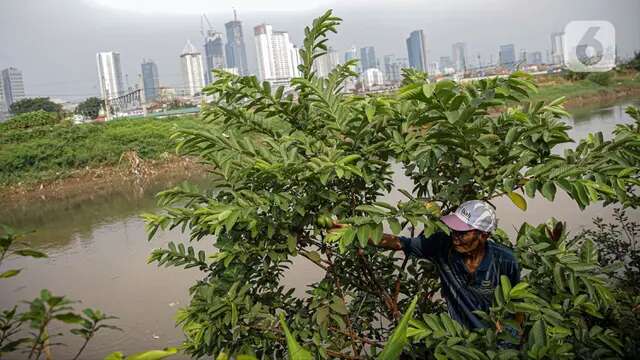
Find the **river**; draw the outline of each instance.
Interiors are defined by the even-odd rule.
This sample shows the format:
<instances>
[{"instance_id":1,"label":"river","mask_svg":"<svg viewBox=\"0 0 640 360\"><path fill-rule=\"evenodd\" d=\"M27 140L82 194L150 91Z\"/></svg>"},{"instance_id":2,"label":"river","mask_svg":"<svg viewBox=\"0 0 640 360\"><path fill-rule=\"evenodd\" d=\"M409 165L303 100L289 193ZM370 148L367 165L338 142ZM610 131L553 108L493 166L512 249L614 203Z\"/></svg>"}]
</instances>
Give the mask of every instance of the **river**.
<instances>
[{"instance_id":1,"label":"river","mask_svg":"<svg viewBox=\"0 0 640 360\"><path fill-rule=\"evenodd\" d=\"M44 287L59 295L65 295L72 300L83 299L77 308L93 307L120 318L114 322L123 332L106 330L98 334L83 353L82 359L100 359L112 351L122 351L127 354L145 350L180 345L182 332L174 326L174 312L188 301L187 288L202 275L196 270L186 270L175 268L159 268L146 262L151 251L171 241L184 241L187 237L176 231L159 232L153 241L148 242L139 213L156 211L154 194L184 179L160 177L143 189L132 186L121 186L87 198L55 200L44 199L26 204L4 204L0 208L0 222L19 229L33 231L24 238L32 247L47 252L47 259L7 259L2 269L23 268L18 277L2 280L0 291L0 307L7 308L25 299L33 299ZM594 216L611 219L611 209L593 205L582 211L567 197L560 194L553 203L540 198L528 199L529 210L522 212L506 199L499 199L496 204L501 227L511 234L524 221L534 224L544 222L551 215L568 223L573 233L590 226ZM583 138L590 132L601 131L608 137L616 124L633 121L624 111L628 104L640 105L640 98L607 104L602 104L572 112L572 117L566 120L573 128L569 134L575 139ZM304 285L319 275L312 264L297 261L286 280L287 286L296 287L296 294L304 294ZM61 339L68 346L52 348L54 359L72 358L79 347L80 340L69 336ZM410 189L409 181L397 170L394 180L398 187ZM403 197L395 189L384 200L394 203ZM632 212L631 219L640 219L638 212ZM195 178L190 180L201 184L205 179Z\"/></svg>"}]
</instances>

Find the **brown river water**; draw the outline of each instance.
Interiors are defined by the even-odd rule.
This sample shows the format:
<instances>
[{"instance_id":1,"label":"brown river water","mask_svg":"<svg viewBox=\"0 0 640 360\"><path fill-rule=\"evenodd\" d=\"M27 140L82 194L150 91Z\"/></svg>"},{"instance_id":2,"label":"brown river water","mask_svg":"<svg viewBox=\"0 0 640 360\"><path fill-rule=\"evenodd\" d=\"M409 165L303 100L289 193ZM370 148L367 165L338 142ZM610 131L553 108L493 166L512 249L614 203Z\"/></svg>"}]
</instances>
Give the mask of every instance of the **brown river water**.
<instances>
[{"instance_id":1,"label":"brown river water","mask_svg":"<svg viewBox=\"0 0 640 360\"><path fill-rule=\"evenodd\" d=\"M122 351L126 354L147 350L180 345L182 333L174 324L174 313L188 302L188 287L201 276L197 270L186 270L175 268L159 268L146 262L151 251L171 241L184 241L188 238L177 231L159 232L151 242L147 241L144 225L138 214L156 210L154 194L186 179L166 176L158 178L143 189L121 185L105 193L82 199L43 200L25 204L0 204L0 222L22 230L34 231L24 238L32 247L48 252L49 257L45 259L7 259L2 269L23 268L17 277L3 280L0 290L0 306L5 309L25 299L33 299L41 289L47 288L57 295L65 295L71 299L83 299L76 308L93 307L119 317L115 322L124 332L105 330L93 339L83 354L82 359L101 359L111 351ZM512 235L522 222L537 224L545 221L551 216L567 222L574 233L591 225L593 217L611 218L611 208L594 205L582 211L567 197L561 193L552 204L538 196L534 199L527 199L529 207L526 212L519 210L507 199L496 200L501 227ZM567 122L574 127L570 135L575 139L581 139L591 132L602 131L607 137L617 124L633 121L623 111L628 104L640 105L640 99L626 100L573 111ZM296 262L286 280L287 285L295 288L298 295L304 294L305 285L315 280L319 275L313 264L302 260ZM80 341L74 335L58 339L68 345L51 349L54 359L71 359L79 347ZM398 167L394 178L397 188L411 189L411 184ZM383 199L393 203L404 197L395 189ZM631 212L630 218L640 222L640 212ZM207 179L193 178L191 182L205 184ZM20 359L26 356L19 354L8 358ZM205 243L194 245L205 249Z\"/></svg>"}]
</instances>

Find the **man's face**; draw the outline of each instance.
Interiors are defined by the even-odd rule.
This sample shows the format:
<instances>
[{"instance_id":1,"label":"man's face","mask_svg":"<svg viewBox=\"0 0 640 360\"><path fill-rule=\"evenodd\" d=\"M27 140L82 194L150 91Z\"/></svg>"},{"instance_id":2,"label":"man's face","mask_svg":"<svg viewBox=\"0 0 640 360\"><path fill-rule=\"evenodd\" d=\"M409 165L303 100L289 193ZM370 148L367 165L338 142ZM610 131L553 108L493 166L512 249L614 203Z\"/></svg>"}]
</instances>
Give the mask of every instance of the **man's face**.
<instances>
[{"instance_id":1,"label":"man's face","mask_svg":"<svg viewBox=\"0 0 640 360\"><path fill-rule=\"evenodd\" d=\"M473 251L477 249L481 246L483 246L488 236L488 234L482 232L477 230L463 231L458 231L452 230L452 240L455 251L462 254L468 253Z\"/></svg>"}]
</instances>

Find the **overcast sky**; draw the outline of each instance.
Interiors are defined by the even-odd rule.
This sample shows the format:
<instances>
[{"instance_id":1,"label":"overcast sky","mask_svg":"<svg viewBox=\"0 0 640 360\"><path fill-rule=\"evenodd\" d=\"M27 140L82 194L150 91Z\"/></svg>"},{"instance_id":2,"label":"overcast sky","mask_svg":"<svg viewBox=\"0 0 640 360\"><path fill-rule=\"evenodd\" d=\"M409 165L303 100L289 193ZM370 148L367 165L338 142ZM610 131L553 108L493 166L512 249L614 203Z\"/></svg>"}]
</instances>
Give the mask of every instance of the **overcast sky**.
<instances>
[{"instance_id":1,"label":"overcast sky","mask_svg":"<svg viewBox=\"0 0 640 360\"><path fill-rule=\"evenodd\" d=\"M330 44L340 52L354 45L358 47L374 46L379 59L388 54L406 58L405 38L415 29L424 29L431 61L451 54L451 44L459 41L466 42L471 63L475 64L478 53L486 63L492 54L496 60L499 45L513 43L517 50L541 51L545 60L550 46L550 32L561 31L570 20L608 20L615 26L619 54L627 56L640 49L640 0L540 0L536 1L514 0L388 0L353 0L347 1L315 0L0 0L0 69L13 65L23 71L27 96L47 96L66 99L80 99L99 94L95 54L99 51L120 51L123 70L132 86L137 80L141 61L145 57L157 61L161 85L181 86L179 55L187 39L200 46L200 14L206 13L217 31L224 32L224 23L232 19L232 8L236 8L242 21L250 70L255 71L256 65L253 37L253 26L264 22L272 24L274 29L288 31L294 43L300 46L304 27L329 7L344 20L337 36L332 37Z\"/></svg>"}]
</instances>

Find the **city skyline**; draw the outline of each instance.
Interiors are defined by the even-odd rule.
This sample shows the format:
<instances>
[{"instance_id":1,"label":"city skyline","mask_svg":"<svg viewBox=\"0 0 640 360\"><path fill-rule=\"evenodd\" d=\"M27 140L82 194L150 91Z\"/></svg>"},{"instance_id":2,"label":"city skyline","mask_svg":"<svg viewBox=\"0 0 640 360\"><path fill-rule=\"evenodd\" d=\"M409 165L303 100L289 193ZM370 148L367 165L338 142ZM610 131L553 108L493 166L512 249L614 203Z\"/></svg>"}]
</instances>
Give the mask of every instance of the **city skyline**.
<instances>
[{"instance_id":1,"label":"city skyline","mask_svg":"<svg viewBox=\"0 0 640 360\"><path fill-rule=\"evenodd\" d=\"M329 44L340 53L355 44L358 49L364 46L374 46L380 69L383 56L405 57L407 52L404 40L415 28L424 28L426 39L433 39L428 45L429 62L444 56L451 56L451 46L456 42L465 42L468 48L467 59L474 67L477 59L487 63L491 58L498 59L499 44L514 43L517 51L523 48L530 52L548 53L551 49L550 33L562 31L566 21L573 18L596 16L612 21L617 29L620 54L628 56L640 47L637 22L632 22L629 15L640 8L639 4L629 1L623 2L617 7L604 7L587 0L579 9L543 2L540 7L548 6L556 10L538 21L519 22L517 16L504 15L516 7L508 2L494 1L501 6L480 8L472 3L465 4L465 12L448 9L443 4L431 12L406 10L420 7L412 3L397 9L383 8L379 3L358 11L350 7L333 6L336 14L345 20L338 30L340 35L331 37ZM161 16L136 14L102 7L85 1L63 0L52 11L82 11L82 22L65 12L70 21L62 38L72 40L77 32L89 23L97 23L94 27L100 31L86 29L96 38L64 51L48 51L46 46L54 46L60 37L46 42L46 35L55 31L45 31L41 52L51 71L43 71L29 54L33 50L26 45L31 31L25 33L25 41L17 42L10 36L6 37L11 31L0 31L4 46L0 51L0 67L16 66L25 71L25 85L29 96L47 96L79 99L100 93L95 75L95 64L88 68L86 63L97 51L112 49L122 53L122 71L133 81L140 72L140 58L153 58L160 68L162 85L179 87L181 83L180 65L172 48L180 48L186 38L200 39L198 19L201 14L185 16ZM255 24L266 22L289 33L292 44L301 45L303 26L324 7L320 6L314 10L298 13L258 13L240 8L244 26L252 29ZM25 24L39 17L33 0L24 0L20 5L10 0L0 5L18 15L28 10L30 16L25 17ZM258 74L253 36L244 38L250 73ZM231 5L224 12L210 17L215 30L222 29L231 17ZM491 26L492 19L505 17L499 25ZM118 28L110 25L117 18ZM135 32L128 31L135 24ZM73 56L74 66L70 68L71 60ZM465 15L476 11L472 17ZM86 47L93 48L91 52L86 51ZM519 7L528 7L520 2Z\"/></svg>"}]
</instances>

